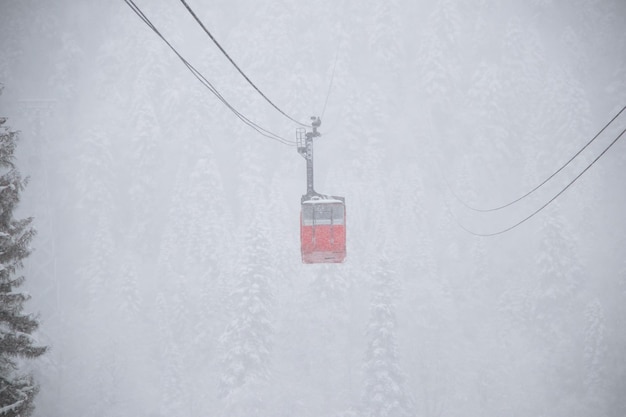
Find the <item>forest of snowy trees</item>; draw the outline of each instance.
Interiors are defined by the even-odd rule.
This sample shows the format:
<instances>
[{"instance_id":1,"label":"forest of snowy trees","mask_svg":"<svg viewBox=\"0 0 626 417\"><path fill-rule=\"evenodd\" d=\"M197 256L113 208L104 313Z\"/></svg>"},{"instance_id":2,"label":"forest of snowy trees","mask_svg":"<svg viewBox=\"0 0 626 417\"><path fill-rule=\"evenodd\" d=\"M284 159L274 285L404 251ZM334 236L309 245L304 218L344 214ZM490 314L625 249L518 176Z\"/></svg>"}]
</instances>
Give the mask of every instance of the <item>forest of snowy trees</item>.
<instances>
[{"instance_id":1,"label":"forest of snowy trees","mask_svg":"<svg viewBox=\"0 0 626 417\"><path fill-rule=\"evenodd\" d=\"M507 228L532 213L568 184L626 127L625 113L568 167L534 194L507 209L481 213L467 208L495 208L519 197L557 170L626 104L626 3L621 0L424 0L323 0L314 3L294 0L187 0L238 65L274 102L301 121L322 114L321 137L315 141L317 191L347 198L347 261L336 265L302 265L300 256L299 227L300 196L306 191L304 161L293 148L265 138L245 125L209 92L122 0L106 2L3 0L0 5L0 113L22 137L16 156L23 176L31 177L15 216L30 219L37 232L25 263L23 288L31 297L26 309L41 317L35 340L47 353L22 365L40 387L33 415L42 417L159 416L439 417L470 416L626 416L626 199L623 182L626 166L626 139L620 140L568 190L536 216L506 234L479 238L462 229L487 234ZM177 0L135 0L155 25L240 113L282 136L294 140L296 125L279 114L246 83Z\"/></svg>"}]
</instances>

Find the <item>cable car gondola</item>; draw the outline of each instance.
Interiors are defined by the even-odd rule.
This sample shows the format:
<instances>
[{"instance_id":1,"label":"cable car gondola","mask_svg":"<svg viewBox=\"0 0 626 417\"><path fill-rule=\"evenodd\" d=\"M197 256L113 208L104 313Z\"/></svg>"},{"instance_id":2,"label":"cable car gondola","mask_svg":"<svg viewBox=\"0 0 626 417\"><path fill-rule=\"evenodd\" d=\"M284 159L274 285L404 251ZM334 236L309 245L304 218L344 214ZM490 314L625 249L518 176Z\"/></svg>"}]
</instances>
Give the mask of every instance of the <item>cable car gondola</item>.
<instances>
[{"instance_id":1,"label":"cable car gondola","mask_svg":"<svg viewBox=\"0 0 626 417\"><path fill-rule=\"evenodd\" d=\"M312 132L307 132L302 128L297 131L298 152L307 160L307 194L303 195L301 199L300 233L302 262L307 264L318 263L340 263L344 261L346 256L346 214L344 197L323 195L315 192L313 185L313 137L321 136L317 129L321 124L320 118L312 117Z\"/></svg>"},{"instance_id":2,"label":"cable car gondola","mask_svg":"<svg viewBox=\"0 0 626 417\"><path fill-rule=\"evenodd\" d=\"M301 211L301 225L300 230L302 259L303 263L340 263L344 261L346 254L345 204L344 197L328 196L315 196L315 197L303 199Z\"/></svg>"}]
</instances>

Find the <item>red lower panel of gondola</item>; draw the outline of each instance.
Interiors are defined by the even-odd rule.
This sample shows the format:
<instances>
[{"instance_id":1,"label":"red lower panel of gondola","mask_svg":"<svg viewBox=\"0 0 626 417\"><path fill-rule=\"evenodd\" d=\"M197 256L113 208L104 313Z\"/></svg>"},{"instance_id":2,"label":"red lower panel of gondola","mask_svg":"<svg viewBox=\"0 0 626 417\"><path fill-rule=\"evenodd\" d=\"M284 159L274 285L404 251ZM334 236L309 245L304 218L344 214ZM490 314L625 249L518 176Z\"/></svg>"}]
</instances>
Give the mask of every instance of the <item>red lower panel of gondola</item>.
<instances>
[{"instance_id":1,"label":"red lower panel of gondola","mask_svg":"<svg viewBox=\"0 0 626 417\"><path fill-rule=\"evenodd\" d=\"M344 261L346 256L346 234L344 225L321 225L309 226L301 225L301 245L302 259L303 263L340 263Z\"/></svg>"}]
</instances>

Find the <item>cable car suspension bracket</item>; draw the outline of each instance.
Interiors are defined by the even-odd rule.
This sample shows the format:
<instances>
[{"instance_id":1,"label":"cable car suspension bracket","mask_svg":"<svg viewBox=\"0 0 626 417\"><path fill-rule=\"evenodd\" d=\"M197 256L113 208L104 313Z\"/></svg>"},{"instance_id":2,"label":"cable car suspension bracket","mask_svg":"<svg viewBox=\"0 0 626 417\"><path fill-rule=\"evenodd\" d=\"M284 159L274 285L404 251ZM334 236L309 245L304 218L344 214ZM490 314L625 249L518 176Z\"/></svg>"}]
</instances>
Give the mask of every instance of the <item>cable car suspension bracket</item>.
<instances>
[{"instance_id":1,"label":"cable car suspension bracket","mask_svg":"<svg viewBox=\"0 0 626 417\"><path fill-rule=\"evenodd\" d=\"M313 155L313 138L321 136L321 134L317 129L321 126L321 121L319 117L313 116L311 118L312 121L311 126L313 131L307 132L305 128L297 128L296 133L297 149L299 154L306 160L307 176L307 193L302 196L302 201L312 200L314 197L323 198L327 197L314 191L314 178Z\"/></svg>"}]
</instances>

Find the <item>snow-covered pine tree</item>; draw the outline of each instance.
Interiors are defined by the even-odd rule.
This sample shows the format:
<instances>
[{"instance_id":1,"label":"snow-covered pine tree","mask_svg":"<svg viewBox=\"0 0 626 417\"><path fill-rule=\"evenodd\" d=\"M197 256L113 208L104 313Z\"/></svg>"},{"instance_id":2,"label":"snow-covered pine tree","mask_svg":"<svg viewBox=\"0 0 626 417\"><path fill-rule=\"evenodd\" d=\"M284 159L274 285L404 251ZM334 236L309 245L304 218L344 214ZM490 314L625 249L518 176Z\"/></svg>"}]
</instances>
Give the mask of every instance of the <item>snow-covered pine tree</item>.
<instances>
[{"instance_id":1,"label":"snow-covered pine tree","mask_svg":"<svg viewBox=\"0 0 626 417\"><path fill-rule=\"evenodd\" d=\"M220 342L223 353L221 360L222 371L219 383L220 396L225 402L225 415L231 417L263 415L269 401L262 394L271 375L270 364L274 328L272 322L273 293L272 282L278 278L269 247L269 231L265 225L265 217L257 213L256 217L247 227L243 236L242 257L238 273L238 283L232 295L233 316L221 337Z\"/></svg>"},{"instance_id":2,"label":"snow-covered pine tree","mask_svg":"<svg viewBox=\"0 0 626 417\"><path fill-rule=\"evenodd\" d=\"M532 366L541 367L541 384L537 384L536 398L537 402L531 407L543 407L551 415L577 415L576 410L580 410L585 404L586 399L581 394L584 379L578 370L584 363L582 359L585 343L584 331L579 324L587 321L584 316L585 308L583 301L586 297L583 284L585 279L586 272L578 254L579 250L565 216L561 214L559 203L555 202L551 208L552 212L544 215L536 262L537 282L526 308L528 334L532 337L532 350L536 350L534 355L527 356L534 359ZM533 380L537 380L537 375L529 375Z\"/></svg>"},{"instance_id":3,"label":"snow-covered pine tree","mask_svg":"<svg viewBox=\"0 0 626 417\"><path fill-rule=\"evenodd\" d=\"M587 400L586 404L589 408L589 412L597 413L597 415L606 415L607 394L608 390L606 384L606 330L604 309L599 299L595 298L588 303L584 311L585 321L584 352L585 374L583 378Z\"/></svg>"},{"instance_id":4,"label":"snow-covered pine tree","mask_svg":"<svg viewBox=\"0 0 626 417\"><path fill-rule=\"evenodd\" d=\"M428 28L425 33L422 47L418 56L419 68L421 68L421 82L422 88L433 102L444 106L448 106L457 89L459 79L458 44L461 32L461 18L457 0L437 0L435 8L428 19Z\"/></svg>"},{"instance_id":5,"label":"snow-covered pine tree","mask_svg":"<svg viewBox=\"0 0 626 417\"><path fill-rule=\"evenodd\" d=\"M18 133L2 126L7 121L3 117L0 121L0 297L0 416L30 416L34 408L33 401L38 389L37 385L32 376L20 372L18 359L25 358L31 359L42 355L47 349L43 346L37 346L36 341L31 334L37 329L39 323L36 318L23 312L23 305L30 297L18 289L24 281L24 276L16 275L23 265L23 261L30 253L29 244L36 232L32 225L32 218L15 219L13 212L19 201L21 192L26 184L14 163L14 154L18 139Z\"/></svg>"},{"instance_id":6,"label":"snow-covered pine tree","mask_svg":"<svg viewBox=\"0 0 626 417\"><path fill-rule=\"evenodd\" d=\"M370 319L368 327L368 345L366 353L365 372L364 414L373 417L407 417L412 415L412 400L405 392L404 379L400 367L397 349L396 334L395 300L397 291L394 272L390 271L390 262L383 253L373 273L373 293L370 308Z\"/></svg>"}]
</instances>

